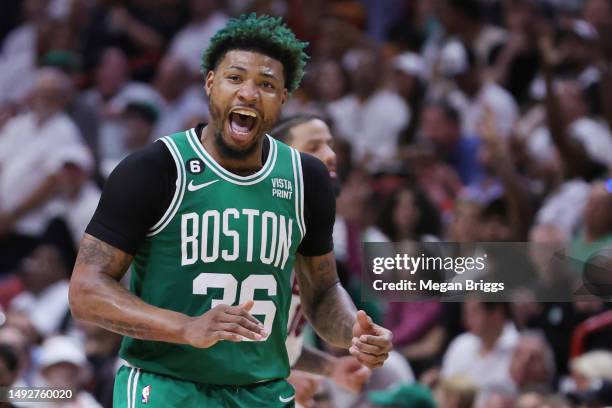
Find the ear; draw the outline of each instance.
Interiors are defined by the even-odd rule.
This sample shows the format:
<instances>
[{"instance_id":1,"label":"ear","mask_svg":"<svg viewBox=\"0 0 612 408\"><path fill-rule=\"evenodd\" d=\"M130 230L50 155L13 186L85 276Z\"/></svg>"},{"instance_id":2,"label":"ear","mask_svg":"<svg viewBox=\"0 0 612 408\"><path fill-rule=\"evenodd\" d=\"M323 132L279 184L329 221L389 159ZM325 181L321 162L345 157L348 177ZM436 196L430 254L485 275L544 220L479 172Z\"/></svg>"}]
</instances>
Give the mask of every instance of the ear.
<instances>
[{"instance_id":1,"label":"ear","mask_svg":"<svg viewBox=\"0 0 612 408\"><path fill-rule=\"evenodd\" d=\"M283 88L283 89L281 97L281 105L283 105L287 102L288 98L288 92L287 88Z\"/></svg>"},{"instance_id":2,"label":"ear","mask_svg":"<svg viewBox=\"0 0 612 408\"><path fill-rule=\"evenodd\" d=\"M210 70L207 74L205 80L204 87L207 97L211 97L210 96L215 74L213 70Z\"/></svg>"}]
</instances>

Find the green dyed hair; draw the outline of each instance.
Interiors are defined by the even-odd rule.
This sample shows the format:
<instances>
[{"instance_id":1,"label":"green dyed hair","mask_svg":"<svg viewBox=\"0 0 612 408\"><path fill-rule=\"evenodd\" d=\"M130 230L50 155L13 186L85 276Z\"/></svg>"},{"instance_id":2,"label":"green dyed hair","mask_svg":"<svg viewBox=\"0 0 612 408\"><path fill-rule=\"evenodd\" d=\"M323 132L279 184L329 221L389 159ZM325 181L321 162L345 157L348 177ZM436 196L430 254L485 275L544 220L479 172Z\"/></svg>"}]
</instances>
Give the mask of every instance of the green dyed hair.
<instances>
[{"instance_id":1,"label":"green dyed hair","mask_svg":"<svg viewBox=\"0 0 612 408\"><path fill-rule=\"evenodd\" d=\"M230 19L226 26L217 32L211 39L209 47L203 52L201 68L204 74L215 69L226 53L233 49L255 51L276 59L282 63L284 70L285 83L289 92L293 92L299 85L304 75L304 68L309 57L304 50L309 43L299 41L292 32L281 19L265 15L257 17L255 13L247 15L242 15L238 18Z\"/></svg>"}]
</instances>

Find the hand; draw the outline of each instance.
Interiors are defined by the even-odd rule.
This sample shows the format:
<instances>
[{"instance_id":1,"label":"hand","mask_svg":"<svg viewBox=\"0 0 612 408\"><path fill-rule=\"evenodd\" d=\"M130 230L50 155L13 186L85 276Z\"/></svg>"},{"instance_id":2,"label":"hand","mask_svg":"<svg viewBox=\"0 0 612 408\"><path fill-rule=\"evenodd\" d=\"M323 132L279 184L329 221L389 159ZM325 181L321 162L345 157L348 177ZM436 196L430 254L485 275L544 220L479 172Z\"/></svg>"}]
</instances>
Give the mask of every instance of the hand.
<instances>
[{"instance_id":1,"label":"hand","mask_svg":"<svg viewBox=\"0 0 612 408\"><path fill-rule=\"evenodd\" d=\"M200 316L192 318L184 330L184 336L187 344L197 348L207 348L211 347L221 340L225 340L233 342L239 342L246 338L253 340L262 340L269 334L265 332L262 323L249 313L255 303L251 300L242 305L237 306L219 305L213 308Z\"/></svg>"},{"instance_id":2,"label":"hand","mask_svg":"<svg viewBox=\"0 0 612 408\"><path fill-rule=\"evenodd\" d=\"M361 392L364 384L367 382L371 375L371 370L360 363L353 356L345 356L338 358L332 372L331 377L338 385L347 390L357 394Z\"/></svg>"},{"instance_id":3,"label":"hand","mask_svg":"<svg viewBox=\"0 0 612 408\"><path fill-rule=\"evenodd\" d=\"M318 389L320 382L319 378L306 372L298 370L292 370L287 380L295 389L295 400L297 404L306 407L310 407L314 405L314 396Z\"/></svg>"},{"instance_id":4,"label":"hand","mask_svg":"<svg viewBox=\"0 0 612 408\"><path fill-rule=\"evenodd\" d=\"M374 324L372 320L363 310L357 311L357 317L353 329L353 334L352 345L348 351L361 363L370 368L377 368L381 367L392 349L392 333L387 329L381 326Z\"/></svg>"},{"instance_id":5,"label":"hand","mask_svg":"<svg viewBox=\"0 0 612 408\"><path fill-rule=\"evenodd\" d=\"M562 57L559 53L554 47L553 40L551 36L541 36L537 41L540 58L543 68L550 69L555 66L561 61Z\"/></svg>"}]
</instances>

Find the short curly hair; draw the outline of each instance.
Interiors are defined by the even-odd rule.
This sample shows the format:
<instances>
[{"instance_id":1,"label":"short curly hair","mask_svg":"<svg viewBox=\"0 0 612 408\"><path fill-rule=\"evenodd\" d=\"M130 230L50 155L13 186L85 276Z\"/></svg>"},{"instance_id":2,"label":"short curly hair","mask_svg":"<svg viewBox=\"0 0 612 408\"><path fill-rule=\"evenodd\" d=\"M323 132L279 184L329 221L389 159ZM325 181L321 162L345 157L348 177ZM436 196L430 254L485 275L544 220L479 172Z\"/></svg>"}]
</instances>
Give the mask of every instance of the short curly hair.
<instances>
[{"instance_id":1,"label":"short curly hair","mask_svg":"<svg viewBox=\"0 0 612 408\"><path fill-rule=\"evenodd\" d=\"M211 39L209 47L203 52L201 68L204 74L215 69L226 53L233 49L255 51L271 57L281 62L284 69L285 83L289 92L293 92L299 85L304 75L304 68L309 57L304 50L309 43L299 41L292 32L281 19L265 15L258 17L254 13L229 20L225 27L218 31Z\"/></svg>"}]
</instances>

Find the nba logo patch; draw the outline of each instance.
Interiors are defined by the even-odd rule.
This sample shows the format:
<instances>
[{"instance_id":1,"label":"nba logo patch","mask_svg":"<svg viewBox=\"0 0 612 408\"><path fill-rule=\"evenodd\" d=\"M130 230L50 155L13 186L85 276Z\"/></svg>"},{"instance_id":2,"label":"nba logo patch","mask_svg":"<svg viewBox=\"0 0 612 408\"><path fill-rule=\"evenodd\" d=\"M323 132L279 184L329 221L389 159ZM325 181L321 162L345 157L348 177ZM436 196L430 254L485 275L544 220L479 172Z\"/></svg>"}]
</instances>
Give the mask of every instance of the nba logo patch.
<instances>
[{"instance_id":1,"label":"nba logo patch","mask_svg":"<svg viewBox=\"0 0 612 408\"><path fill-rule=\"evenodd\" d=\"M151 386L149 385L142 389L142 394L141 401L143 404L147 404L149 402L149 398L151 390Z\"/></svg>"}]
</instances>

